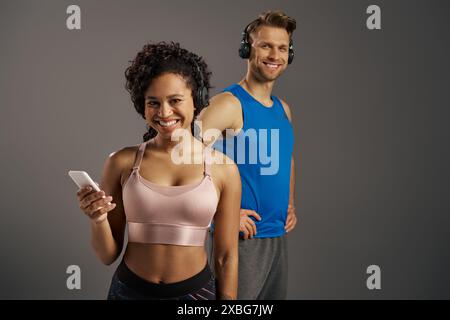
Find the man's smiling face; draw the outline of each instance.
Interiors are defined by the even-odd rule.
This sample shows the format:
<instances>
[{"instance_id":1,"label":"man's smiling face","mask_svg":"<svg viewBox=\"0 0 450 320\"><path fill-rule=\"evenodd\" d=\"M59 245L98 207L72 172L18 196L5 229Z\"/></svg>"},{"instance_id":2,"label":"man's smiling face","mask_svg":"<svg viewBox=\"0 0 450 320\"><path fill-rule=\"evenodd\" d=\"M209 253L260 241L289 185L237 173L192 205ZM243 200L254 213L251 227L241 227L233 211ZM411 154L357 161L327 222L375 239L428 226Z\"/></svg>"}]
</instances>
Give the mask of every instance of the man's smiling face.
<instances>
[{"instance_id":1,"label":"man's smiling face","mask_svg":"<svg viewBox=\"0 0 450 320\"><path fill-rule=\"evenodd\" d=\"M254 32L249 35L251 44L251 52L249 60L249 68L253 75L260 81L273 81L277 79L287 67L290 38L288 32L283 28L268 26L261 26Z\"/></svg>"}]
</instances>

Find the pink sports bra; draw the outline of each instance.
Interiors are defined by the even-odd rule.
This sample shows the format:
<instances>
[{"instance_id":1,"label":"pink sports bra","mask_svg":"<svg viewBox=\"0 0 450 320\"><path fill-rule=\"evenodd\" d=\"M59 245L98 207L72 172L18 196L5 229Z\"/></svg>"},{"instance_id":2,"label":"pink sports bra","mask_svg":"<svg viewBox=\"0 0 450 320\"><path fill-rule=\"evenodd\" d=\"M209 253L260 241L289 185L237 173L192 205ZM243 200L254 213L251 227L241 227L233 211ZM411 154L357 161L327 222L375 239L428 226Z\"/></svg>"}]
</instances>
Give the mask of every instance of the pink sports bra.
<instances>
[{"instance_id":1,"label":"pink sports bra","mask_svg":"<svg viewBox=\"0 0 450 320\"><path fill-rule=\"evenodd\" d=\"M200 183L177 186L162 186L144 179L139 173L140 165L148 142L144 142L139 146L132 172L123 187L122 194L124 207L128 228L128 241L153 244L167 244L189 246L203 246L206 240L207 232L217 208L218 199L215 187L210 174L210 161L204 161L204 176ZM209 151L204 153L208 155Z\"/></svg>"}]
</instances>

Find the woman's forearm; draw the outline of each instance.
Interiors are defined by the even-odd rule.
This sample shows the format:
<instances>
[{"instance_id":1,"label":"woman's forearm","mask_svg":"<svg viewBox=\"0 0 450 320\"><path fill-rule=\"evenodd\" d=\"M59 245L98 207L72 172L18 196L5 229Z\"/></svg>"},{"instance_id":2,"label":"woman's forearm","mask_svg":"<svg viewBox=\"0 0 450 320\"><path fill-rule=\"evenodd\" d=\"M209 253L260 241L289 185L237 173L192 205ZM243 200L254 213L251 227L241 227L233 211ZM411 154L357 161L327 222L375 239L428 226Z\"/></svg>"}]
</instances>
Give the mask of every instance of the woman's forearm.
<instances>
[{"instance_id":1,"label":"woman's forearm","mask_svg":"<svg viewBox=\"0 0 450 320\"><path fill-rule=\"evenodd\" d=\"M113 263L117 259L118 255L118 247L116 242L112 234L111 228L107 218L103 222L97 223L91 220L91 244L96 254L99 258L104 264L109 265Z\"/></svg>"},{"instance_id":2,"label":"woman's forearm","mask_svg":"<svg viewBox=\"0 0 450 320\"><path fill-rule=\"evenodd\" d=\"M235 300L237 297L238 275L238 260L237 255L230 256L218 257L215 260L216 286L216 295L218 300Z\"/></svg>"}]
</instances>

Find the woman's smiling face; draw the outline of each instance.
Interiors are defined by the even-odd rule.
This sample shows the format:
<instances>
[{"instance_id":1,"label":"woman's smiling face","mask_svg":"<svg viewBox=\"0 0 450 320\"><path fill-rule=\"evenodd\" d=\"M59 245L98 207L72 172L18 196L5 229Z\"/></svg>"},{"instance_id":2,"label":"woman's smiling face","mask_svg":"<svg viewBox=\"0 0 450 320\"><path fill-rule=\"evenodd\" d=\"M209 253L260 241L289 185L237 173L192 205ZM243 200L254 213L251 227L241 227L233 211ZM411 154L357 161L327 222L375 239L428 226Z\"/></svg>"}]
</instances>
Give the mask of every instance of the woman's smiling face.
<instances>
[{"instance_id":1,"label":"woman's smiling face","mask_svg":"<svg viewBox=\"0 0 450 320\"><path fill-rule=\"evenodd\" d=\"M180 75L168 72L160 75L152 80L144 95L145 99L145 114L148 124L157 131L161 138L170 139L174 130L180 128L187 130L191 135L191 124L193 120L195 107L192 95L192 90L188 85L186 80Z\"/></svg>"}]
</instances>

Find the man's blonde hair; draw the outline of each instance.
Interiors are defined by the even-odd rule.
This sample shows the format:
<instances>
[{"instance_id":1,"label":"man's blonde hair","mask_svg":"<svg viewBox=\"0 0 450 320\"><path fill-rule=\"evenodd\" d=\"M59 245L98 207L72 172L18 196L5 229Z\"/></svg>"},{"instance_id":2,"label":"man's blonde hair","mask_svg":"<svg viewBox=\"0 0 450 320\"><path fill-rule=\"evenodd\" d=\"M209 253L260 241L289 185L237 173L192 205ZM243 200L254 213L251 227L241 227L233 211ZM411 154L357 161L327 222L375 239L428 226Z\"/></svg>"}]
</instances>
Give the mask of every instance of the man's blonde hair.
<instances>
[{"instance_id":1,"label":"man's blonde hair","mask_svg":"<svg viewBox=\"0 0 450 320\"><path fill-rule=\"evenodd\" d=\"M253 33L257 31L259 27L264 26L268 26L277 27L285 29L288 33L291 38L292 34L296 27L296 20L288 16L283 12L278 10L273 11L267 11L260 14L259 17L252 22L247 26L246 31L249 36L249 41L251 41L250 36Z\"/></svg>"}]
</instances>

